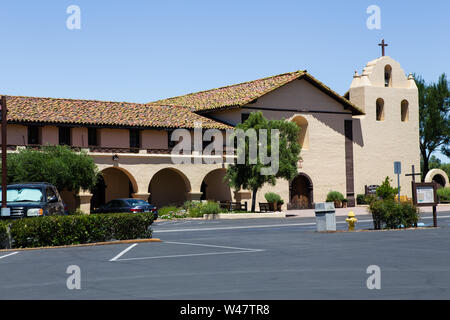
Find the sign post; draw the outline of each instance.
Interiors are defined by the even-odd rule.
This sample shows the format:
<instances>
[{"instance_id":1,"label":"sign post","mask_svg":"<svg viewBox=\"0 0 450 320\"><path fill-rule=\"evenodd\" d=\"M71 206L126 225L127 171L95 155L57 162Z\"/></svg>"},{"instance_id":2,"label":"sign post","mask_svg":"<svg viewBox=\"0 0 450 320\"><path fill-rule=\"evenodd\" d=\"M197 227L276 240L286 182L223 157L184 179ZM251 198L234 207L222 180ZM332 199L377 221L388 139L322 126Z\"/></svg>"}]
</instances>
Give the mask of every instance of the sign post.
<instances>
[{"instance_id":1,"label":"sign post","mask_svg":"<svg viewBox=\"0 0 450 320\"><path fill-rule=\"evenodd\" d=\"M436 207L438 202L437 197L437 184L433 182L434 183L418 183L412 182L412 186L413 200L414 205L418 207L427 206L433 206L433 226L437 228L437 212Z\"/></svg>"},{"instance_id":2,"label":"sign post","mask_svg":"<svg viewBox=\"0 0 450 320\"><path fill-rule=\"evenodd\" d=\"M395 162L394 163L394 173L397 174L398 186L398 201L400 204L400 182L401 166L401 162L397 161Z\"/></svg>"}]
</instances>

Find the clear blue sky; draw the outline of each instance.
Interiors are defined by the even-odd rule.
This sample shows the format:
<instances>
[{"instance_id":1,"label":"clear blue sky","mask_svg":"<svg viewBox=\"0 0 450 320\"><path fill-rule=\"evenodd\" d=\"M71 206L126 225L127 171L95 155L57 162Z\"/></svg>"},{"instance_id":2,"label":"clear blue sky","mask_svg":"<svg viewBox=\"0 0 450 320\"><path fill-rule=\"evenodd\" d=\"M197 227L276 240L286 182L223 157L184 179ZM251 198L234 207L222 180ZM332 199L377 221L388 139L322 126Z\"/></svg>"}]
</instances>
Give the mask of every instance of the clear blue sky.
<instances>
[{"instance_id":1,"label":"clear blue sky","mask_svg":"<svg viewBox=\"0 0 450 320\"><path fill-rule=\"evenodd\" d=\"M35 1L16 0L0 2L1 71L0 90L1 94L145 102L306 68L310 73L341 94L347 92L354 70L361 71L367 62L380 56L379 42L384 37L389 44L387 54L400 62L406 72L420 73L427 81L435 81L442 72L450 74L450 44L448 40L450 0L421 1L405 0L287 1L246 0L204 1L71 0ZM369 5L378 5L381 9L381 30L369 30L366 26L367 15L366 10ZM67 7L74 4L81 8L81 30L66 29Z\"/></svg>"}]
</instances>

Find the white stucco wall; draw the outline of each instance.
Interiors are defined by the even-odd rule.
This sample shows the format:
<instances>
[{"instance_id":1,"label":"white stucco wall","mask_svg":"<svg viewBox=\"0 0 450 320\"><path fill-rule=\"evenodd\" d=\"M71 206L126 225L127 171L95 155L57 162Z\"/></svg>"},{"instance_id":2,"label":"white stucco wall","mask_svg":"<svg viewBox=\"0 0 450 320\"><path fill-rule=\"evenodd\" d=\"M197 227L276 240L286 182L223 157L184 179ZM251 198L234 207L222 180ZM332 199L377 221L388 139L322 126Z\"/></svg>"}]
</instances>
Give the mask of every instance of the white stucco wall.
<instances>
[{"instance_id":1,"label":"white stucco wall","mask_svg":"<svg viewBox=\"0 0 450 320\"><path fill-rule=\"evenodd\" d=\"M392 186L397 186L397 178L394 174L394 161L402 161L402 174L400 178L401 194L411 197L411 177L405 177L404 173L410 173L413 164L418 172L420 165L418 92L413 79L408 79L398 63L389 57L383 57L369 63L360 78L355 78L350 89L350 100L365 110L366 115L358 118L354 125L355 141L354 146L355 168L355 193L364 193L364 186L375 184L380 185L387 175L393 180ZM384 101L384 121L376 121L376 101L381 97ZM392 87L384 87L384 67L388 64L392 66ZM407 100L409 104L409 119L406 123L401 121L401 104L403 100Z\"/></svg>"}]
</instances>

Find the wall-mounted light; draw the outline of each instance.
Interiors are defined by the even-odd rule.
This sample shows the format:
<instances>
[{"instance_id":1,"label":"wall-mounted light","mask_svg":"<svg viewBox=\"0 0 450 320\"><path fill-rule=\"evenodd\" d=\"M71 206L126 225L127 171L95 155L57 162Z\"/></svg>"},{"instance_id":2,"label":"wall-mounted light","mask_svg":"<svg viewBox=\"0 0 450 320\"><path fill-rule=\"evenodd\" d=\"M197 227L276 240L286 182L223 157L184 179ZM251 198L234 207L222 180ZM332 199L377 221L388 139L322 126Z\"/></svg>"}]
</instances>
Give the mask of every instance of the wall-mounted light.
<instances>
[{"instance_id":1,"label":"wall-mounted light","mask_svg":"<svg viewBox=\"0 0 450 320\"><path fill-rule=\"evenodd\" d=\"M118 155L116 154L112 156L112 160L114 161L118 161L119 159Z\"/></svg>"}]
</instances>

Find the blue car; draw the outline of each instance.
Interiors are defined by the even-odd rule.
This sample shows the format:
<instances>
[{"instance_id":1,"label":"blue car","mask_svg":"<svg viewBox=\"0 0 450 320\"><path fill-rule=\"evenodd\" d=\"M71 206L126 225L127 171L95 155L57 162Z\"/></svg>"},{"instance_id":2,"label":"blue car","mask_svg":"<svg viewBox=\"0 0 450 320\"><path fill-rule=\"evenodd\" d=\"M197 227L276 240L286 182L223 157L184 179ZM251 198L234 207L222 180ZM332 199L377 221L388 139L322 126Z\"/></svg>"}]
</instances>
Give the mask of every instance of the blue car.
<instances>
[{"instance_id":1,"label":"blue car","mask_svg":"<svg viewBox=\"0 0 450 320\"><path fill-rule=\"evenodd\" d=\"M94 213L120 213L125 212L134 213L153 212L155 221L158 217L158 212L156 207L150 204L146 201L140 199L128 198L122 198L118 199L112 200L107 203L94 211Z\"/></svg>"}]
</instances>

